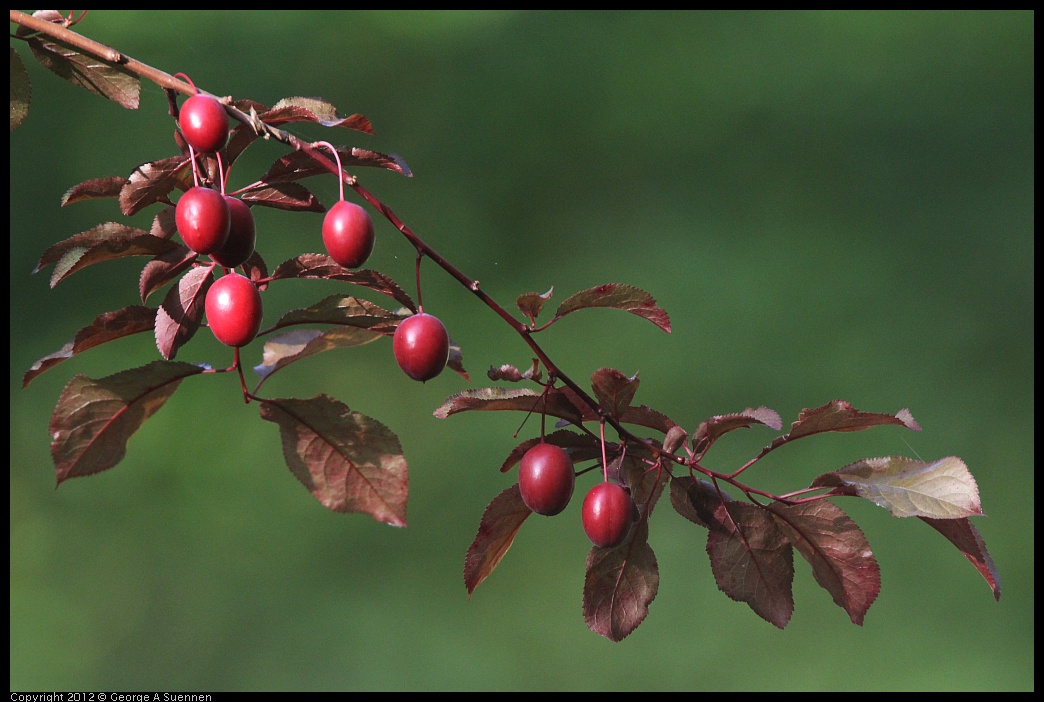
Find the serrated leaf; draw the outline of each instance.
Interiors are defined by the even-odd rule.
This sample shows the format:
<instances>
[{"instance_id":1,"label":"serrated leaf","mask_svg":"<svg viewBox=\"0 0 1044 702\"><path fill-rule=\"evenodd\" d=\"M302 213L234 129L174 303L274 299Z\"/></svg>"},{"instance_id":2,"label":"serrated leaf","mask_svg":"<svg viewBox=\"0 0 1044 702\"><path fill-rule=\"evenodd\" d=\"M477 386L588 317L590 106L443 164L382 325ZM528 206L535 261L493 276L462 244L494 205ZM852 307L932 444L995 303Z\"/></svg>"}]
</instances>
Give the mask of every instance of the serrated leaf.
<instances>
[{"instance_id":1,"label":"serrated leaf","mask_svg":"<svg viewBox=\"0 0 1044 702\"><path fill-rule=\"evenodd\" d=\"M463 574L465 585L470 596L474 591L497 567L510 548L516 535L524 522L532 513L523 502L517 482L502 492L489 503L484 511L474 540L466 552Z\"/></svg>"},{"instance_id":2,"label":"serrated leaf","mask_svg":"<svg viewBox=\"0 0 1044 702\"><path fill-rule=\"evenodd\" d=\"M301 151L295 151L286 154L277 159L259 179L261 183L269 184L298 181L305 178L329 174L329 170L315 161L311 156ZM343 168L364 167L371 167L387 169L412 178L412 172L406 163L400 156L393 154L385 154L366 149L342 147L335 147Z\"/></svg>"},{"instance_id":3,"label":"serrated leaf","mask_svg":"<svg viewBox=\"0 0 1044 702\"><path fill-rule=\"evenodd\" d=\"M267 340L264 346L262 363L254 367L254 371L264 380L277 371L295 362L317 354L335 349L363 345L381 338L382 334L362 328L352 327L339 327L323 332L311 329L300 329L290 331Z\"/></svg>"},{"instance_id":4,"label":"serrated leaf","mask_svg":"<svg viewBox=\"0 0 1044 702\"><path fill-rule=\"evenodd\" d=\"M261 402L261 418L279 425L285 459L292 473L325 508L342 513L366 513L376 520L395 526L406 526L406 509L408 493L408 468L397 436L381 423L348 407L334 398L323 394L307 399L270 399Z\"/></svg>"},{"instance_id":5,"label":"serrated leaf","mask_svg":"<svg viewBox=\"0 0 1044 702\"><path fill-rule=\"evenodd\" d=\"M811 566L816 582L830 594L834 602L845 610L854 624L862 625L866 613L880 592L880 571L866 538L857 525L839 508L825 499L798 505L783 505L777 502L769 503L765 508L775 515L777 524L790 542Z\"/></svg>"},{"instance_id":6,"label":"serrated leaf","mask_svg":"<svg viewBox=\"0 0 1044 702\"><path fill-rule=\"evenodd\" d=\"M659 577L656 558L649 544L647 522L641 521L623 543L615 548L592 548L587 559L583 598L584 618L588 628L616 643L637 629L648 613L648 608L658 592Z\"/></svg>"},{"instance_id":7,"label":"serrated leaf","mask_svg":"<svg viewBox=\"0 0 1044 702\"><path fill-rule=\"evenodd\" d=\"M143 164L135 169L125 183L119 195L120 208L124 215L131 216L148 206L157 203L169 203L169 196L176 188L185 191L194 186L189 156L181 155Z\"/></svg>"},{"instance_id":8,"label":"serrated leaf","mask_svg":"<svg viewBox=\"0 0 1044 702\"><path fill-rule=\"evenodd\" d=\"M392 334L402 317L367 300L352 296L332 295L307 308L293 310L283 315L269 331L300 324L331 324L357 327L366 329L379 328L384 334Z\"/></svg>"},{"instance_id":9,"label":"serrated leaf","mask_svg":"<svg viewBox=\"0 0 1044 702\"><path fill-rule=\"evenodd\" d=\"M31 100L31 84L29 76L19 54L14 48L10 46L10 131L13 132L27 117Z\"/></svg>"},{"instance_id":10,"label":"serrated leaf","mask_svg":"<svg viewBox=\"0 0 1044 702\"><path fill-rule=\"evenodd\" d=\"M695 453L702 454L721 436L731 431L742 428L748 428L755 424L761 424L769 427L777 431L782 428L782 421L777 412L763 406L755 409L749 408L737 413L714 416L699 425L693 435L693 449Z\"/></svg>"},{"instance_id":11,"label":"serrated leaf","mask_svg":"<svg viewBox=\"0 0 1044 702\"><path fill-rule=\"evenodd\" d=\"M670 498L672 506L680 515L703 528L710 529L715 520L715 512L723 501L730 502L731 498L723 492L719 494L713 485L707 481L690 476L673 477L670 482Z\"/></svg>"},{"instance_id":12,"label":"serrated leaf","mask_svg":"<svg viewBox=\"0 0 1044 702\"><path fill-rule=\"evenodd\" d=\"M128 179L116 176L93 179L82 182L68 189L61 198L61 207L79 202L102 199L118 198L123 188L127 183Z\"/></svg>"},{"instance_id":13,"label":"serrated leaf","mask_svg":"<svg viewBox=\"0 0 1044 702\"><path fill-rule=\"evenodd\" d=\"M176 223L176 209L172 206L168 206L160 210L153 219L153 223L149 231L150 235L165 239L172 239L177 230Z\"/></svg>"},{"instance_id":14,"label":"serrated leaf","mask_svg":"<svg viewBox=\"0 0 1044 702\"><path fill-rule=\"evenodd\" d=\"M202 372L202 367L189 364L163 361L156 361L143 367L131 369L97 380L81 375L74 377L62 392L51 420L52 450L59 485L67 479L96 473L113 467L124 457L128 440L169 398L184 378Z\"/></svg>"},{"instance_id":15,"label":"serrated leaf","mask_svg":"<svg viewBox=\"0 0 1044 702\"><path fill-rule=\"evenodd\" d=\"M412 311L416 311L416 305L409 296L394 280L379 272L367 269L352 270L340 266L327 255L308 253L284 262L278 266L271 276L272 280L288 278L316 278L346 282L368 288L392 298Z\"/></svg>"},{"instance_id":16,"label":"serrated leaf","mask_svg":"<svg viewBox=\"0 0 1044 702\"><path fill-rule=\"evenodd\" d=\"M876 426L889 425L904 426L912 430L920 431L920 427L913 418L909 411L904 409L895 415L863 412L855 409L846 400L835 400L821 407L803 410L784 439L791 440L822 432L848 432L865 430Z\"/></svg>"},{"instance_id":17,"label":"serrated leaf","mask_svg":"<svg viewBox=\"0 0 1044 702\"><path fill-rule=\"evenodd\" d=\"M959 549L985 579L993 592L995 599L999 601L1001 593L1001 587L999 574L993 561L987 550L982 536L972 523L966 518L948 519L937 519L920 517L920 519L938 531Z\"/></svg>"},{"instance_id":18,"label":"serrated leaf","mask_svg":"<svg viewBox=\"0 0 1044 702\"><path fill-rule=\"evenodd\" d=\"M152 236L138 229L109 221L87 231L76 234L49 247L42 255L33 272L37 272L51 264L55 266L50 283L52 287L74 273L96 263L132 256L156 256L172 250L178 246L173 242Z\"/></svg>"},{"instance_id":19,"label":"serrated leaf","mask_svg":"<svg viewBox=\"0 0 1044 702\"><path fill-rule=\"evenodd\" d=\"M444 419L456 413L467 411L500 411L509 410L539 413L544 410L548 415L558 417L576 423L581 422L581 417L575 406L565 398L563 394L557 391L550 392L547 396L545 405L541 397L542 393L527 389L480 388L466 390L451 396L433 412L434 416Z\"/></svg>"},{"instance_id":20,"label":"serrated leaf","mask_svg":"<svg viewBox=\"0 0 1044 702\"><path fill-rule=\"evenodd\" d=\"M709 556L716 583L721 591L734 600L747 603L756 614L780 629L785 628L792 615L794 607L792 585L794 572L792 547L771 514L757 505L736 501L720 502L714 512L706 548Z\"/></svg>"},{"instance_id":21,"label":"serrated leaf","mask_svg":"<svg viewBox=\"0 0 1044 702\"><path fill-rule=\"evenodd\" d=\"M31 52L40 63L61 78L90 92L111 100L128 109L137 109L139 105L140 87L140 80L137 75L121 65L106 61L96 56L83 53L77 49L51 38L43 39L38 36L26 39ZM19 27L19 33L26 31L26 27Z\"/></svg>"},{"instance_id":22,"label":"serrated leaf","mask_svg":"<svg viewBox=\"0 0 1044 702\"><path fill-rule=\"evenodd\" d=\"M178 245L177 247L158 256L145 265L139 277L139 292L143 303L151 294L178 277L198 259L197 254L186 246Z\"/></svg>"},{"instance_id":23,"label":"serrated leaf","mask_svg":"<svg viewBox=\"0 0 1044 702\"><path fill-rule=\"evenodd\" d=\"M501 465L500 472L507 472L517 465L528 450L542 441L558 446L566 450L574 464L581 461L600 457L601 445L598 439L588 434L581 434L567 430L558 430L542 437L534 437L523 442L514 448Z\"/></svg>"},{"instance_id":24,"label":"serrated leaf","mask_svg":"<svg viewBox=\"0 0 1044 702\"><path fill-rule=\"evenodd\" d=\"M142 306L131 306L122 309L101 314L89 325L77 331L74 337L59 350L36 361L24 375L22 387L26 387L35 377L68 358L110 341L141 332L153 331L156 310Z\"/></svg>"},{"instance_id":25,"label":"serrated leaf","mask_svg":"<svg viewBox=\"0 0 1044 702\"><path fill-rule=\"evenodd\" d=\"M637 373L629 378L616 369L602 368L593 373L591 379L593 391L601 407L609 416L619 419L629 407L640 384Z\"/></svg>"},{"instance_id":26,"label":"serrated leaf","mask_svg":"<svg viewBox=\"0 0 1044 702\"><path fill-rule=\"evenodd\" d=\"M981 506L976 482L962 460L956 457L948 457L929 463L903 457L861 459L836 471L821 475L813 481L811 487L840 487L844 493L864 498L888 510L894 517L918 516L940 519L950 519L981 515Z\"/></svg>"},{"instance_id":27,"label":"serrated leaf","mask_svg":"<svg viewBox=\"0 0 1044 702\"><path fill-rule=\"evenodd\" d=\"M522 294L517 298L516 303L519 308L532 322L538 317L544 306L551 298L554 288L552 287L545 294L540 294L533 292Z\"/></svg>"},{"instance_id":28,"label":"serrated leaf","mask_svg":"<svg viewBox=\"0 0 1044 702\"><path fill-rule=\"evenodd\" d=\"M648 293L633 286L615 283L602 285L579 292L565 299L557 310L553 321L559 319L565 315L578 310L588 308L613 308L623 310L647 319L666 332L671 332L670 320L666 312L656 304L656 300Z\"/></svg>"},{"instance_id":29,"label":"serrated leaf","mask_svg":"<svg viewBox=\"0 0 1044 702\"><path fill-rule=\"evenodd\" d=\"M241 194L241 199L252 204L288 211L327 212L325 208L315 195L304 186L295 182L277 183L271 186L246 191Z\"/></svg>"},{"instance_id":30,"label":"serrated leaf","mask_svg":"<svg viewBox=\"0 0 1044 702\"><path fill-rule=\"evenodd\" d=\"M327 127L348 128L366 133L373 134L372 126L369 120L360 114L356 114L343 118L338 115L335 107L330 103L319 98L303 97L289 97L279 101L269 110L259 115L262 120L271 125L299 122L315 122Z\"/></svg>"},{"instance_id":31,"label":"serrated leaf","mask_svg":"<svg viewBox=\"0 0 1044 702\"><path fill-rule=\"evenodd\" d=\"M213 282L212 267L199 267L188 272L171 288L157 311L155 323L155 336L157 347L161 355L168 360L173 360L178 350L193 337L200 325L203 316L206 293Z\"/></svg>"}]
</instances>

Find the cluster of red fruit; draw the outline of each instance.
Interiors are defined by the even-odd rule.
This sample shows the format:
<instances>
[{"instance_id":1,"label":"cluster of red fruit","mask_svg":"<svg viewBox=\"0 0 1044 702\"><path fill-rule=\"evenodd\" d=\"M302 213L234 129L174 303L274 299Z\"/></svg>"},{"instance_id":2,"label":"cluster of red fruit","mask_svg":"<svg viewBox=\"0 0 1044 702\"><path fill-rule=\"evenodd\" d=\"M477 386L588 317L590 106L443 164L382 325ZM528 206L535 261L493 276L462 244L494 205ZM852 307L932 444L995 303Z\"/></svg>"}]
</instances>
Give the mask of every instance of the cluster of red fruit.
<instances>
[{"instance_id":1,"label":"cluster of red fruit","mask_svg":"<svg viewBox=\"0 0 1044 702\"><path fill-rule=\"evenodd\" d=\"M198 184L186 191L177 203L175 211L176 227L184 243L196 253L209 256L216 263L228 270L244 264L253 253L256 241L255 223L249 207L241 200ZM209 288L205 301L205 312L211 331L219 341L229 346L240 347L250 343L259 332L262 319L262 302L256 285L248 277L229 271ZM421 312L401 321L394 334L393 349L397 363L408 376L426 382L440 374L448 362L450 342L445 326L434 316ZM373 250L375 237L372 219L362 207L341 199L327 213L322 224L322 237L328 255L342 267L355 268L362 266ZM185 140L196 152L216 153L226 146L230 131L229 119L222 104L211 96L198 93L186 100L181 109L178 124Z\"/></svg>"},{"instance_id":2,"label":"cluster of red fruit","mask_svg":"<svg viewBox=\"0 0 1044 702\"><path fill-rule=\"evenodd\" d=\"M551 516L561 513L569 503L574 490L575 476L573 463L566 451L557 445L541 442L528 450L522 458L519 469L519 489L525 505L535 513ZM615 547L625 540L637 515L637 509L629 492L618 483L606 480L593 486L584 499L581 516L584 530L594 545L603 548Z\"/></svg>"}]
</instances>

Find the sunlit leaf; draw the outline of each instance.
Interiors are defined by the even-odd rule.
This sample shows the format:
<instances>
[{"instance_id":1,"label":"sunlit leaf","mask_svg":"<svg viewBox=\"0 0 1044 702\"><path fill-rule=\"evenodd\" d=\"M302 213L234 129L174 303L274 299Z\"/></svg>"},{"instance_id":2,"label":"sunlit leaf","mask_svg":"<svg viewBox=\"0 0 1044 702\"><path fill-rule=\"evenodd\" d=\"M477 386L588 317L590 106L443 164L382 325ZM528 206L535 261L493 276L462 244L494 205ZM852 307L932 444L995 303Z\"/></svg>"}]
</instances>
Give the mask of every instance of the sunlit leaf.
<instances>
[{"instance_id":1,"label":"sunlit leaf","mask_svg":"<svg viewBox=\"0 0 1044 702\"><path fill-rule=\"evenodd\" d=\"M179 348L190 340L199 328L204 312L205 295L213 282L212 267L199 267L188 272L171 288L157 311L155 323L155 336L157 347L161 355L168 360L173 360Z\"/></svg>"},{"instance_id":2,"label":"sunlit leaf","mask_svg":"<svg viewBox=\"0 0 1044 702\"><path fill-rule=\"evenodd\" d=\"M198 258L197 254L186 246L178 245L177 247L158 256L144 266L139 278L139 292L143 303L150 295L181 275Z\"/></svg>"},{"instance_id":3,"label":"sunlit leaf","mask_svg":"<svg viewBox=\"0 0 1044 702\"><path fill-rule=\"evenodd\" d=\"M502 492L489 503L483 513L476 536L466 553L463 573L465 585L470 596L474 591L497 567L511 546L514 538L524 522L532 513L522 501L517 482Z\"/></svg>"},{"instance_id":4,"label":"sunlit leaf","mask_svg":"<svg viewBox=\"0 0 1044 702\"><path fill-rule=\"evenodd\" d=\"M90 349L113 340L134 334L153 330L156 313L155 309L142 306L131 306L122 309L101 314L89 325L79 330L72 339L59 350L36 361L24 375L22 387L26 387L35 377L61 362Z\"/></svg>"},{"instance_id":5,"label":"sunlit leaf","mask_svg":"<svg viewBox=\"0 0 1044 702\"><path fill-rule=\"evenodd\" d=\"M987 550L982 536L968 518L946 519L936 519L924 517L919 518L938 531L959 549L985 579L991 588L996 600L999 601L1001 593L1001 586L999 574L993 561Z\"/></svg>"},{"instance_id":6,"label":"sunlit leaf","mask_svg":"<svg viewBox=\"0 0 1044 702\"><path fill-rule=\"evenodd\" d=\"M170 204L169 194L176 189L185 191L194 186L190 162L187 156L182 155L140 165L132 173L124 185L119 195L120 209L125 216L133 215L150 205L158 203Z\"/></svg>"},{"instance_id":7,"label":"sunlit leaf","mask_svg":"<svg viewBox=\"0 0 1044 702\"><path fill-rule=\"evenodd\" d=\"M865 430L876 426L889 425L903 426L916 431L920 431L920 427L909 412L905 409L894 415L857 411L847 401L835 400L821 407L803 410L784 439L791 440L822 432L848 432Z\"/></svg>"},{"instance_id":8,"label":"sunlit leaf","mask_svg":"<svg viewBox=\"0 0 1044 702\"><path fill-rule=\"evenodd\" d=\"M374 270L364 269L355 270L342 267L327 255L310 253L301 255L280 264L272 274L271 279L296 278L317 278L347 282L371 289L394 299L412 311L416 311L416 305L405 291L393 280L387 276Z\"/></svg>"},{"instance_id":9,"label":"sunlit leaf","mask_svg":"<svg viewBox=\"0 0 1044 702\"><path fill-rule=\"evenodd\" d=\"M562 393L552 392L547 395L546 402L540 398L542 393L527 389L480 388L466 390L450 397L434 411L434 416L444 419L454 414L465 411L498 411L509 410L539 413L544 410L548 415L579 423L581 418L576 408Z\"/></svg>"},{"instance_id":10,"label":"sunlit leaf","mask_svg":"<svg viewBox=\"0 0 1044 702\"><path fill-rule=\"evenodd\" d=\"M583 614L588 628L616 643L637 629L648 613L648 608L658 592L659 577L656 558L649 544L647 522L641 521L622 544L614 548L592 548L587 558L583 597Z\"/></svg>"},{"instance_id":11,"label":"sunlit leaf","mask_svg":"<svg viewBox=\"0 0 1044 702\"><path fill-rule=\"evenodd\" d=\"M322 352L366 344L381 338L382 334L364 328L352 327L337 327L324 332L312 329L299 329L290 331L271 338L265 342L262 363L254 367L255 372L263 379L267 379L270 375L295 362Z\"/></svg>"},{"instance_id":12,"label":"sunlit leaf","mask_svg":"<svg viewBox=\"0 0 1044 702\"><path fill-rule=\"evenodd\" d=\"M72 274L96 263L133 256L156 256L177 248L177 243L152 236L139 229L109 221L87 231L76 234L49 247L42 255L33 272L37 272L54 263L55 269L52 273L50 284L53 287Z\"/></svg>"},{"instance_id":13,"label":"sunlit leaf","mask_svg":"<svg viewBox=\"0 0 1044 702\"><path fill-rule=\"evenodd\" d=\"M261 418L279 425L285 459L291 471L322 505L331 510L344 513L366 513L376 520L395 526L406 526L406 509L408 493L408 469L398 438L381 423L348 407L334 398L322 394L308 399L269 399L261 402Z\"/></svg>"},{"instance_id":14,"label":"sunlit leaf","mask_svg":"<svg viewBox=\"0 0 1044 702\"><path fill-rule=\"evenodd\" d=\"M545 294L540 294L533 292L522 294L517 298L516 303L519 308L531 321L537 318L545 305L552 296L554 288L552 287Z\"/></svg>"},{"instance_id":15,"label":"sunlit leaf","mask_svg":"<svg viewBox=\"0 0 1044 702\"><path fill-rule=\"evenodd\" d=\"M648 293L638 288L628 285L615 283L602 285L576 293L562 302L555 314L556 320L571 312L587 308L613 308L623 310L647 319L668 333L671 329L669 318L666 312L656 304L656 300Z\"/></svg>"},{"instance_id":16,"label":"sunlit leaf","mask_svg":"<svg viewBox=\"0 0 1044 702\"><path fill-rule=\"evenodd\" d=\"M367 328L379 327L386 333L393 333L396 326L402 317L367 300L352 296L332 295L309 307L288 312L273 325L272 330L299 324L331 324Z\"/></svg>"},{"instance_id":17,"label":"sunlit leaf","mask_svg":"<svg viewBox=\"0 0 1044 702\"><path fill-rule=\"evenodd\" d=\"M279 101L269 110L259 115L262 120L271 125L299 122L315 122L327 127L339 127L352 129L372 134L372 126L367 118L359 114L355 114L343 118L338 115L335 107L330 103L322 99L310 97L289 97Z\"/></svg>"},{"instance_id":18,"label":"sunlit leaf","mask_svg":"<svg viewBox=\"0 0 1044 702\"><path fill-rule=\"evenodd\" d=\"M930 463L903 457L861 459L841 469L817 477L810 487L839 487L847 494L859 496L887 509L894 517L918 516L940 519L951 519L982 514L978 490L975 480L962 460L956 457L947 457Z\"/></svg>"},{"instance_id":19,"label":"sunlit leaf","mask_svg":"<svg viewBox=\"0 0 1044 702\"><path fill-rule=\"evenodd\" d=\"M294 181L272 185L268 187L245 191L241 195L242 200L251 204L289 211L326 212L325 208L315 195L304 186Z\"/></svg>"},{"instance_id":20,"label":"sunlit leaf","mask_svg":"<svg viewBox=\"0 0 1044 702\"><path fill-rule=\"evenodd\" d=\"M93 474L113 467L124 457L128 440L169 398L184 378L202 372L202 368L191 364L163 361L156 361L143 367L131 369L97 380L81 375L74 377L62 392L51 420L52 450L59 485L69 478Z\"/></svg>"},{"instance_id":21,"label":"sunlit leaf","mask_svg":"<svg viewBox=\"0 0 1044 702\"><path fill-rule=\"evenodd\" d=\"M79 183L65 192L61 199L61 207L78 202L102 199L118 198L123 188L129 180L122 177L114 176L112 177L92 179Z\"/></svg>"},{"instance_id":22,"label":"sunlit leaf","mask_svg":"<svg viewBox=\"0 0 1044 702\"><path fill-rule=\"evenodd\" d=\"M308 153L296 151L285 154L277 159L261 177L260 182L267 184L286 182L295 182L305 178L329 174L329 170L315 161ZM401 157L353 147L336 147L343 169L350 169L357 167L373 167L387 169L401 174L407 177L412 177L412 171ZM332 161L337 162L327 149L320 152Z\"/></svg>"},{"instance_id":23,"label":"sunlit leaf","mask_svg":"<svg viewBox=\"0 0 1044 702\"><path fill-rule=\"evenodd\" d=\"M693 435L693 451L698 454L705 452L718 438L727 433L740 428L748 428L755 424L761 424L778 431L782 426L782 421L778 413L766 407L761 407L754 409L748 408L738 413L714 416L699 425Z\"/></svg>"}]
</instances>

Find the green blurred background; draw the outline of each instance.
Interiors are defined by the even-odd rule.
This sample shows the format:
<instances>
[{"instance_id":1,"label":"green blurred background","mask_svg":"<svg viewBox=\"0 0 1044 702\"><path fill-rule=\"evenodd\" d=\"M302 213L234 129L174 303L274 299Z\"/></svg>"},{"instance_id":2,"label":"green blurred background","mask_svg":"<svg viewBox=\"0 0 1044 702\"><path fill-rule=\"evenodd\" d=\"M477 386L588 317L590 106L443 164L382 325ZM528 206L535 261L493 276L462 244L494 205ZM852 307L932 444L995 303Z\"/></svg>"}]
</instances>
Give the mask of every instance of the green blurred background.
<instances>
[{"instance_id":1,"label":"green blurred background","mask_svg":"<svg viewBox=\"0 0 1044 702\"><path fill-rule=\"evenodd\" d=\"M87 178L129 174L137 164L176 153L162 92L145 84L140 111L131 113L55 78L18 46L34 83L30 118L11 137L11 690L660 689L1028 690L1034 688L1033 335L1033 14L1028 12L895 13L135 12L92 11L79 31L170 73L185 72L205 90L271 104L288 95L319 96L373 120L376 137L302 124L298 135L402 154L416 177L362 171L363 182L416 231L508 307L520 293L555 288L556 299L601 282L626 282L645 289L672 315L672 335L622 311L596 310L569 316L540 339L563 368L580 380L602 365L641 375L640 400L690 429L708 416L766 404L790 423L800 410L840 397L867 411L911 410L924 432L890 429L812 438L772 455L748 476L759 487L783 491L803 487L815 476L866 455L962 456L977 479L987 517L975 519L1004 579L1000 603L965 559L933 530L853 499L841 504L864 529L882 568L882 592L859 628L797 562L794 619L782 632L716 590L705 552L705 534L661 503L650 525L662 581L647 620L616 645L587 630L580 610L587 546L576 501L557 519L530 519L497 571L469 599L460 574L485 504L513 481L497 469L509 449L539 429L515 414L431 415L447 395L483 384L489 365L528 363L527 349L500 320L431 264L424 268L425 302L462 346L472 386L451 372L421 386L398 372L386 341L305 360L266 384L268 396L332 395L386 424L400 437L410 465L409 528L402 530L324 510L287 472L276 428L243 403L233 376L191 380L133 438L116 469L55 488L47 424L62 386L77 372L98 377L159 358L149 334L126 339L73 358L20 389L22 373L102 312L135 303L140 259L95 266L49 290L49 273L29 274L46 246L106 220L146 226L155 210L127 220L110 200L59 208L61 193ZM319 247L321 215L256 210L262 252L270 264ZM372 264L413 290L410 246L382 219ZM266 319L346 288L299 280L266 293ZM732 434L712 452L712 467L733 469L775 436L765 428ZM258 142L236 166L231 187L249 184L284 148ZM226 363L227 352L201 333L177 359ZM308 182L327 206L337 198L332 177Z\"/></svg>"}]
</instances>

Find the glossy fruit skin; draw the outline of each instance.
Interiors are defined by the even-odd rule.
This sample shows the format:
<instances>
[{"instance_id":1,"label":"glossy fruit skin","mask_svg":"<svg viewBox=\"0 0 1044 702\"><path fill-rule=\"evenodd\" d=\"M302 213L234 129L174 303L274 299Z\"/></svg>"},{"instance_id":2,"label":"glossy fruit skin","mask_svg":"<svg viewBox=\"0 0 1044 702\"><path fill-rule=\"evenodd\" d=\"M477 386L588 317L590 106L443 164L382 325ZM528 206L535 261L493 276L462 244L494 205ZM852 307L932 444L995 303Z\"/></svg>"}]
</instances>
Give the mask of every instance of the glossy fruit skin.
<instances>
[{"instance_id":1,"label":"glossy fruit skin","mask_svg":"<svg viewBox=\"0 0 1044 702\"><path fill-rule=\"evenodd\" d=\"M205 301L205 310L207 321L214 336L223 344L234 347L244 346L252 341L259 331L262 319L262 304L259 291L249 279L236 273L230 273L217 280L208 290Z\"/></svg>"},{"instance_id":2,"label":"glossy fruit skin","mask_svg":"<svg viewBox=\"0 0 1044 702\"><path fill-rule=\"evenodd\" d=\"M369 214L361 206L342 200L335 204L325 215L322 228L322 236L327 253L340 265L349 268L356 268L362 266L368 258L374 247L375 237L373 222Z\"/></svg>"},{"instance_id":3,"label":"glossy fruit skin","mask_svg":"<svg viewBox=\"0 0 1044 702\"><path fill-rule=\"evenodd\" d=\"M410 378L420 381L427 381L439 375L447 364L449 355L449 338L445 327L439 319L429 314L421 312L403 320L397 327L393 337L393 352L399 366Z\"/></svg>"},{"instance_id":4,"label":"glossy fruit skin","mask_svg":"<svg viewBox=\"0 0 1044 702\"><path fill-rule=\"evenodd\" d=\"M619 484L611 482L601 482L592 487L586 496L582 508L582 521L585 532L595 546L603 548L615 547L622 543L628 535L633 521L634 503L629 493Z\"/></svg>"},{"instance_id":5,"label":"glossy fruit skin","mask_svg":"<svg viewBox=\"0 0 1044 702\"><path fill-rule=\"evenodd\" d=\"M547 516L553 516L562 512L568 504L574 491L575 475L573 463L566 452L558 446L547 443L540 443L527 450L520 463L518 484L523 501L529 509L536 513Z\"/></svg>"},{"instance_id":6,"label":"glossy fruit skin","mask_svg":"<svg viewBox=\"0 0 1044 702\"><path fill-rule=\"evenodd\" d=\"M198 94L187 99L182 106L179 115L179 125L185 139L195 150L207 153L219 151L227 142L230 128L228 115L218 100L208 95Z\"/></svg>"},{"instance_id":7,"label":"glossy fruit skin","mask_svg":"<svg viewBox=\"0 0 1044 702\"><path fill-rule=\"evenodd\" d=\"M254 219L250 209L241 199L226 195L225 200L230 212L230 227L228 237L225 244L221 248L210 255L213 260L224 267L233 268L243 264L250 257L254 250L256 242L256 229Z\"/></svg>"},{"instance_id":8,"label":"glossy fruit skin","mask_svg":"<svg viewBox=\"0 0 1044 702\"><path fill-rule=\"evenodd\" d=\"M231 222L231 214L224 196L216 190L199 186L195 186L186 191L177 202L175 213L176 227L186 245L195 252L202 254L210 254L221 249L228 240Z\"/></svg>"}]
</instances>

